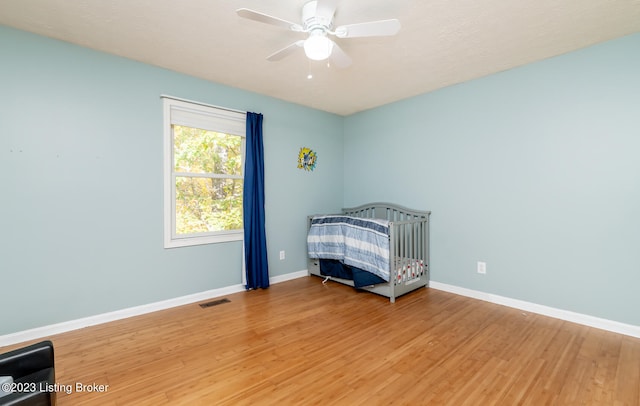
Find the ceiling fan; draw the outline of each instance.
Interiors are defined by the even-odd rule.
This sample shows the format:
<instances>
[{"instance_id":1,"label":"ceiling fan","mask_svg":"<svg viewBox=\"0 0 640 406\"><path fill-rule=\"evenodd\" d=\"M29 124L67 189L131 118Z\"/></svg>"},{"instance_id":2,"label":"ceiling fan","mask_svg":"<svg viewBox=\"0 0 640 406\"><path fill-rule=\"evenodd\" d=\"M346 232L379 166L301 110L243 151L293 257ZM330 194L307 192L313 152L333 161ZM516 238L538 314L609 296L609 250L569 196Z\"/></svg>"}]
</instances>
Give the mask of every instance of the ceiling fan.
<instances>
[{"instance_id":1,"label":"ceiling fan","mask_svg":"<svg viewBox=\"0 0 640 406\"><path fill-rule=\"evenodd\" d=\"M338 0L315 0L305 3L302 9L302 20L301 24L291 22L250 9L242 8L236 11L240 17L288 29L294 32L308 33L307 39L297 41L284 48L277 51L266 58L270 61L278 61L302 48L309 59L322 61L328 59L336 66L342 68L348 67L351 63L351 58L328 36L331 35L341 39L348 38L384 36L391 36L396 34L401 28L400 22L396 19L383 20L345 25L338 26L333 30L333 19L337 6Z\"/></svg>"}]
</instances>

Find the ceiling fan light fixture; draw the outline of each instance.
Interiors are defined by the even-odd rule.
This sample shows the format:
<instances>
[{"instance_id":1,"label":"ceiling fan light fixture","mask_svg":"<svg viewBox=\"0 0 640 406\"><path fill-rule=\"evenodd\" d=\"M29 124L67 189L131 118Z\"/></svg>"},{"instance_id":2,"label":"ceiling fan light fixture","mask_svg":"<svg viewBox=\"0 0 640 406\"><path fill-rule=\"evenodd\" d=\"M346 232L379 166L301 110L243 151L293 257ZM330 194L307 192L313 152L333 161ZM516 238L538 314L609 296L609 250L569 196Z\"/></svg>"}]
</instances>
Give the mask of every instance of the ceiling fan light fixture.
<instances>
[{"instance_id":1,"label":"ceiling fan light fixture","mask_svg":"<svg viewBox=\"0 0 640 406\"><path fill-rule=\"evenodd\" d=\"M309 37L304 44L304 49L306 56L310 59L318 61L324 60L328 58L331 54L333 47L333 43L326 35L323 31L312 31Z\"/></svg>"}]
</instances>

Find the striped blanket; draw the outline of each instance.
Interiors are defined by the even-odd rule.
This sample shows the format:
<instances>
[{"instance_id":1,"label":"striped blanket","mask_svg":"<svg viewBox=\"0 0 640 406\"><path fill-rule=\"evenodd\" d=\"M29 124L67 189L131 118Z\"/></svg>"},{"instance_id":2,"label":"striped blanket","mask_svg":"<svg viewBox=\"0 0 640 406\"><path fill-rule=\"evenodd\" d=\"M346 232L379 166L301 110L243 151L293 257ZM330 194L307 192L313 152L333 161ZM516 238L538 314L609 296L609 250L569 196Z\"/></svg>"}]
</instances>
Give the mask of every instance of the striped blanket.
<instances>
[{"instance_id":1,"label":"striped blanket","mask_svg":"<svg viewBox=\"0 0 640 406\"><path fill-rule=\"evenodd\" d=\"M346 264L372 273L389 282L389 224L387 220L361 218L342 215L326 215L313 217L307 240L309 257L314 258L339 260Z\"/></svg>"}]
</instances>

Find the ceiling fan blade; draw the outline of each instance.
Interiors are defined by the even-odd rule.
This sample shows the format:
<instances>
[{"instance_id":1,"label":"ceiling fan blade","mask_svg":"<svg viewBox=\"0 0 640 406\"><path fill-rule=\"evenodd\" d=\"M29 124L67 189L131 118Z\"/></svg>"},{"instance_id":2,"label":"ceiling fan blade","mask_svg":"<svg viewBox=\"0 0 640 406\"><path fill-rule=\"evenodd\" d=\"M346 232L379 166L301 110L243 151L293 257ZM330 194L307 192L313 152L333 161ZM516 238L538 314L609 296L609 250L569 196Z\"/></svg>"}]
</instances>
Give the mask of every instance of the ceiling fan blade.
<instances>
[{"instance_id":1,"label":"ceiling fan blade","mask_svg":"<svg viewBox=\"0 0 640 406\"><path fill-rule=\"evenodd\" d=\"M304 29L298 24L296 24L289 21L285 20L252 10L244 8L236 10L237 13L240 17L264 23L289 29L293 31L301 31Z\"/></svg>"},{"instance_id":2,"label":"ceiling fan blade","mask_svg":"<svg viewBox=\"0 0 640 406\"><path fill-rule=\"evenodd\" d=\"M332 17L333 17L337 7L339 0L318 0L316 7L316 16L322 19L326 19L327 21L331 21Z\"/></svg>"},{"instance_id":3,"label":"ceiling fan blade","mask_svg":"<svg viewBox=\"0 0 640 406\"><path fill-rule=\"evenodd\" d=\"M350 57L334 42L332 40L333 44L332 52L329 58L330 62L334 64L337 68L345 68L351 65L352 61Z\"/></svg>"},{"instance_id":4,"label":"ceiling fan blade","mask_svg":"<svg viewBox=\"0 0 640 406\"><path fill-rule=\"evenodd\" d=\"M346 25L340 26L335 29L335 35L339 38L352 38L361 37L384 36L391 36L396 34L400 30L401 25L398 19L390 19L388 20L384 20L369 22Z\"/></svg>"},{"instance_id":5,"label":"ceiling fan blade","mask_svg":"<svg viewBox=\"0 0 640 406\"><path fill-rule=\"evenodd\" d=\"M288 56L293 53L299 48L304 47L304 40L299 40L282 49L281 49L270 55L266 59L269 61L278 61Z\"/></svg>"}]
</instances>

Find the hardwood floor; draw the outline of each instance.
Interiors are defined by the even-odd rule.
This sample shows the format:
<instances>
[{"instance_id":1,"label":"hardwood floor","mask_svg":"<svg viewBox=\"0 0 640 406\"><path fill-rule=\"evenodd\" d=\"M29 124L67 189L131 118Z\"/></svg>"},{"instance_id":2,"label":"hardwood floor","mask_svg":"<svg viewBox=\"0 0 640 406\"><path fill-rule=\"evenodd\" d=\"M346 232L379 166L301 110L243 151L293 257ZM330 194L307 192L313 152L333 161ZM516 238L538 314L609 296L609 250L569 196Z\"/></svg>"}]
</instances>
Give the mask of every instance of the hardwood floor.
<instances>
[{"instance_id":1,"label":"hardwood floor","mask_svg":"<svg viewBox=\"0 0 640 406\"><path fill-rule=\"evenodd\" d=\"M56 354L58 405L254 405L258 404L309 405L381 405L396 404L419 405L570 405L640 405L640 339L599 330L427 288L403 296L393 305L385 298L334 283L323 285L318 277L306 277L274 285L268 289L229 295L230 302L207 308L194 304L53 336ZM87 385L105 385L102 392L77 391L76 384Z\"/></svg>"}]
</instances>

